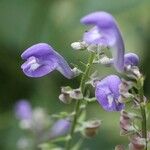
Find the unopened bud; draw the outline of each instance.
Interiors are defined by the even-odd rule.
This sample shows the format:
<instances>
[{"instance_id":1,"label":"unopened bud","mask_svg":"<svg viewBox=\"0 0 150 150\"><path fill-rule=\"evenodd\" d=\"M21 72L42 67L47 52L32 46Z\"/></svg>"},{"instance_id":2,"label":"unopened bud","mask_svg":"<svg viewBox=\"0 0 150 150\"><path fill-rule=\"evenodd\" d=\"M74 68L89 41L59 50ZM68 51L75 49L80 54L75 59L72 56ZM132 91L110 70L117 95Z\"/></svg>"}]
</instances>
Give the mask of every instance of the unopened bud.
<instances>
[{"instance_id":1,"label":"unopened bud","mask_svg":"<svg viewBox=\"0 0 150 150\"><path fill-rule=\"evenodd\" d=\"M83 99L83 95L81 91L81 89L73 89L70 93L70 97L74 99L78 99L76 100L80 99Z\"/></svg>"},{"instance_id":2,"label":"unopened bud","mask_svg":"<svg viewBox=\"0 0 150 150\"><path fill-rule=\"evenodd\" d=\"M99 63L101 63L103 65L107 66L111 66L112 62L112 59L111 59L106 56L102 57L99 61Z\"/></svg>"},{"instance_id":3,"label":"unopened bud","mask_svg":"<svg viewBox=\"0 0 150 150\"><path fill-rule=\"evenodd\" d=\"M86 121L84 128L84 134L86 137L91 138L95 136L96 135L101 124L101 121L97 120L92 120L87 122Z\"/></svg>"},{"instance_id":4,"label":"unopened bud","mask_svg":"<svg viewBox=\"0 0 150 150\"><path fill-rule=\"evenodd\" d=\"M59 100L66 104L70 104L72 100L69 94L65 93L63 93L59 95Z\"/></svg>"},{"instance_id":5,"label":"unopened bud","mask_svg":"<svg viewBox=\"0 0 150 150\"><path fill-rule=\"evenodd\" d=\"M69 94L72 89L70 86L66 86L64 87L65 86L61 87L61 93L64 93Z\"/></svg>"},{"instance_id":6,"label":"unopened bud","mask_svg":"<svg viewBox=\"0 0 150 150\"><path fill-rule=\"evenodd\" d=\"M88 45L87 46L87 42L86 44L83 40L83 42L75 42L71 44L71 47L75 50L82 50L86 49Z\"/></svg>"}]
</instances>

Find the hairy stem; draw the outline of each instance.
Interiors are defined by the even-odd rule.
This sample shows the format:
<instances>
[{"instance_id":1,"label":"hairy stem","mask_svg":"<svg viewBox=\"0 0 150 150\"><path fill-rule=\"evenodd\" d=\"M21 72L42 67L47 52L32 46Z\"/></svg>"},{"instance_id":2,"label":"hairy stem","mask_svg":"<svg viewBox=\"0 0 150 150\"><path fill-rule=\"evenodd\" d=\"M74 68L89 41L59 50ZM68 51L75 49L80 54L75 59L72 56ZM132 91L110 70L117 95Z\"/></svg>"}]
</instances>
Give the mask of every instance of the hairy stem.
<instances>
[{"instance_id":1,"label":"hairy stem","mask_svg":"<svg viewBox=\"0 0 150 150\"><path fill-rule=\"evenodd\" d=\"M71 129L69 135L70 136L66 144L66 150L70 150L71 142L73 138L74 133L76 126L78 118L80 114L80 106L82 102L81 100L78 100L76 103L74 111L75 113L72 124ZM83 94L84 96L85 90L85 85L87 84L85 84L89 76L91 67L92 67L92 65L95 55L95 53L91 52L90 56L88 60L88 62L86 66L85 70L82 76L80 83L80 87L81 91Z\"/></svg>"},{"instance_id":2,"label":"hairy stem","mask_svg":"<svg viewBox=\"0 0 150 150\"><path fill-rule=\"evenodd\" d=\"M141 112L142 120L141 124L142 128L142 137L146 139L146 145L145 150L147 150L147 123L146 112L144 99L143 86L143 81L141 82L140 82L139 86L140 84L139 89L139 93L141 104L140 108ZM142 105L143 102L144 105Z\"/></svg>"}]
</instances>

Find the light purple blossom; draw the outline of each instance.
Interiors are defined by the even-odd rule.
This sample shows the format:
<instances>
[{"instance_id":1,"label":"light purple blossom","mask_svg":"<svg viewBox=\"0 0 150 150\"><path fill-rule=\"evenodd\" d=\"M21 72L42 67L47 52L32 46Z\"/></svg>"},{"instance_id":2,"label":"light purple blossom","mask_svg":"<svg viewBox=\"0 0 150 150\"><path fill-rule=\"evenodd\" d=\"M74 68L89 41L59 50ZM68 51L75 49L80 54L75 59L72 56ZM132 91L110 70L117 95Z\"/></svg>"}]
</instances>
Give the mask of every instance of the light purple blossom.
<instances>
[{"instance_id":1,"label":"light purple blossom","mask_svg":"<svg viewBox=\"0 0 150 150\"><path fill-rule=\"evenodd\" d=\"M65 135L70 129L71 126L71 122L67 119L62 119L58 120L57 122L55 122L50 131L50 138L56 138L56 137Z\"/></svg>"},{"instance_id":2,"label":"light purple blossom","mask_svg":"<svg viewBox=\"0 0 150 150\"><path fill-rule=\"evenodd\" d=\"M111 52L112 52L112 56L114 59L114 65L117 70L117 71L122 72L124 69L124 53L125 47L124 49L124 44L121 33L120 32L117 23L112 15L106 12L103 12L99 11L101 12L96 12L89 14L81 19L81 23L85 24L86 25L94 25L94 27L90 30L84 34L83 41L84 41L88 44L94 44L110 48Z\"/></svg>"},{"instance_id":3,"label":"light purple blossom","mask_svg":"<svg viewBox=\"0 0 150 150\"><path fill-rule=\"evenodd\" d=\"M57 70L67 78L69 79L74 77L75 75L75 74L63 57L59 54L49 45L45 43L39 43L30 47L26 50L23 52L21 56L24 61L25 59L25 62L21 67L23 71L27 76L32 77L41 77L45 75L46 75L54 70Z\"/></svg>"},{"instance_id":4,"label":"light purple blossom","mask_svg":"<svg viewBox=\"0 0 150 150\"><path fill-rule=\"evenodd\" d=\"M30 103L26 100L21 100L16 104L15 109L15 113L17 118L21 120L30 120L32 117L32 109Z\"/></svg>"},{"instance_id":5,"label":"light purple blossom","mask_svg":"<svg viewBox=\"0 0 150 150\"><path fill-rule=\"evenodd\" d=\"M96 83L96 87L95 94L96 98L99 103L103 108L104 109L107 111L120 111L124 108L124 104L119 102L118 99L120 95L119 90L119 86L121 82L121 80L118 76L114 75L110 75L106 77L100 81L97 81Z\"/></svg>"},{"instance_id":6,"label":"light purple blossom","mask_svg":"<svg viewBox=\"0 0 150 150\"><path fill-rule=\"evenodd\" d=\"M127 66L129 65L134 66L138 66L139 62L139 58L138 55L137 55L133 53L127 53L126 55L125 53L124 60L124 65Z\"/></svg>"},{"instance_id":7,"label":"light purple blossom","mask_svg":"<svg viewBox=\"0 0 150 150\"><path fill-rule=\"evenodd\" d=\"M139 57L139 56L134 53L128 53L124 55L124 68L128 66L138 66L139 64L139 60L140 62ZM107 62L107 66L113 66L114 64L114 59L110 59L108 63Z\"/></svg>"}]
</instances>

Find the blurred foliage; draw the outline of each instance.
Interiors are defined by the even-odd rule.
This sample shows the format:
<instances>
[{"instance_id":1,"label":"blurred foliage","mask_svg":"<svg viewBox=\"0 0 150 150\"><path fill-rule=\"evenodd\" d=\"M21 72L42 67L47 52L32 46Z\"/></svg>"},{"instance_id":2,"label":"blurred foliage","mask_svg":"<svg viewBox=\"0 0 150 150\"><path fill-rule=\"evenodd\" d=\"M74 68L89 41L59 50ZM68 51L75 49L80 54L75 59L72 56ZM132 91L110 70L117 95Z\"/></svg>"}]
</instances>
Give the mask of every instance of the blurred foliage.
<instances>
[{"instance_id":1,"label":"blurred foliage","mask_svg":"<svg viewBox=\"0 0 150 150\"><path fill-rule=\"evenodd\" d=\"M90 12L101 10L107 11L113 14L116 18L122 31L127 51L129 50L140 55L141 61L141 68L146 77L145 87L146 95L150 97L150 72L149 65L150 53L149 49L150 35L150 30L149 26L150 22L149 8L150 4L149 0L90 0L0 0L0 16L1 20L0 27L0 113L1 111L0 118L1 121L0 126L0 149L5 150L16 149L16 141L23 133L18 130L18 126L13 114L13 108L15 103L18 99L25 98L30 100L33 106L41 106L48 110L51 113L58 112L62 110L72 110L72 105L66 106L57 100L60 92L60 86L71 85L74 87L78 87L79 78L68 81L57 72L53 72L51 75L38 79L31 79L26 77L22 72L20 68L22 61L19 55L28 47L39 42L45 42L49 43L71 63L79 64L79 60L86 60L86 56L83 51L80 54L73 51L70 47L70 43L78 40L82 38L82 34L86 29L79 21L81 17ZM83 146L93 150L103 149L108 150L112 149L116 145L126 140L119 137L118 123L119 117L119 113L109 113L102 111L98 104L94 104L88 107L88 117L97 117L103 120L103 123L99 135L92 140L86 139ZM114 71L115 70L98 66L98 70L102 71L102 76Z\"/></svg>"}]
</instances>

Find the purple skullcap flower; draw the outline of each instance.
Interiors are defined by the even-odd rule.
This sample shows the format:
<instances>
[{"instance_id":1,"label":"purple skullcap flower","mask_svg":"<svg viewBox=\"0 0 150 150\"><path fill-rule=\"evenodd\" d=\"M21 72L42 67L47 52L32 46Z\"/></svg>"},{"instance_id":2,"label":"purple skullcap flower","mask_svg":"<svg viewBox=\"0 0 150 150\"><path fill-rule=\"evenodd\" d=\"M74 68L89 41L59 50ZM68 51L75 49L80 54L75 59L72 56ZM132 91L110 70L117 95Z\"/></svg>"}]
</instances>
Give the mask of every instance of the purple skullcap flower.
<instances>
[{"instance_id":1,"label":"purple skullcap flower","mask_svg":"<svg viewBox=\"0 0 150 150\"><path fill-rule=\"evenodd\" d=\"M15 107L15 113L17 118L21 120L26 120L31 119L32 115L32 109L30 103L26 100L21 100L18 102L17 103Z\"/></svg>"},{"instance_id":2,"label":"purple skullcap flower","mask_svg":"<svg viewBox=\"0 0 150 150\"><path fill-rule=\"evenodd\" d=\"M26 50L23 52L21 56L23 60L27 60L26 61L21 67L23 71L27 76L32 77L41 77L45 75L46 75L54 70L57 70L67 78L69 79L74 77L75 75L75 74L63 57L55 51L53 49L51 46L45 43L39 43L30 47Z\"/></svg>"},{"instance_id":3,"label":"purple skullcap flower","mask_svg":"<svg viewBox=\"0 0 150 150\"><path fill-rule=\"evenodd\" d=\"M119 90L119 86L121 82L120 78L118 76L114 75L110 75L100 81L98 81L96 82L96 86L95 95L97 100L103 108L104 109L107 111L120 111L124 108L124 104L123 103L119 103L118 99L120 95Z\"/></svg>"},{"instance_id":4,"label":"purple skullcap flower","mask_svg":"<svg viewBox=\"0 0 150 150\"><path fill-rule=\"evenodd\" d=\"M138 55L137 55L134 53L128 53L124 55L124 67L129 66L127 65L134 66L138 66L139 64L139 60L140 62ZM108 63L109 66L113 66L114 64L114 59L110 59L110 61Z\"/></svg>"},{"instance_id":5,"label":"purple skullcap flower","mask_svg":"<svg viewBox=\"0 0 150 150\"><path fill-rule=\"evenodd\" d=\"M138 55L137 55L133 53L127 53L126 55L125 53L124 60L124 64L125 66L129 65L134 66L138 66L139 62L139 58Z\"/></svg>"},{"instance_id":6,"label":"purple skullcap flower","mask_svg":"<svg viewBox=\"0 0 150 150\"><path fill-rule=\"evenodd\" d=\"M56 138L56 137L65 135L70 129L71 125L70 121L67 119L62 119L58 120L57 122L55 122L50 131L50 138Z\"/></svg>"},{"instance_id":7,"label":"purple skullcap flower","mask_svg":"<svg viewBox=\"0 0 150 150\"><path fill-rule=\"evenodd\" d=\"M112 15L106 12L95 12L86 16L81 19L81 23L85 24L86 25L94 25L94 27L89 31L84 34L83 41L84 41L88 44L94 44L106 47L108 47L111 49L112 55L114 59L114 65L117 70L117 71L122 72L124 69L124 44L121 33L120 32L117 23Z\"/></svg>"}]
</instances>

